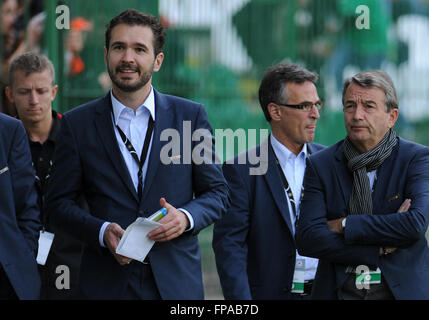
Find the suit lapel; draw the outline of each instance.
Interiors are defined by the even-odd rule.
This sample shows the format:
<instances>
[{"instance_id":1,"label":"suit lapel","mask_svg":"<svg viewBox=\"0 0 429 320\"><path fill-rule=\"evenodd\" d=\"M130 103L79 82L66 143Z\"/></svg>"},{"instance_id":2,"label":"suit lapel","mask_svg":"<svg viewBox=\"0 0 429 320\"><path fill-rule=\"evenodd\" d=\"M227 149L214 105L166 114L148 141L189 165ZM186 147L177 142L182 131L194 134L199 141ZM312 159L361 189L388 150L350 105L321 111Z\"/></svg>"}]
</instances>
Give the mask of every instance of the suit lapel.
<instances>
[{"instance_id":1,"label":"suit lapel","mask_svg":"<svg viewBox=\"0 0 429 320\"><path fill-rule=\"evenodd\" d=\"M397 186L394 184L389 184L392 177L392 173L394 170L394 166L398 155L400 139L398 139L398 143L392 151L391 155L385 160L379 168L376 179L375 184L374 190L372 193L373 208L373 212L379 212L387 197L392 196L389 192L389 186Z\"/></svg>"},{"instance_id":2,"label":"suit lapel","mask_svg":"<svg viewBox=\"0 0 429 320\"><path fill-rule=\"evenodd\" d=\"M343 149L344 143L340 143L335 153L335 157L334 166L338 182L340 186L342 193L344 201L347 204L351 193L352 183L353 185L351 173L348 171L347 166L343 153Z\"/></svg>"},{"instance_id":3,"label":"suit lapel","mask_svg":"<svg viewBox=\"0 0 429 320\"><path fill-rule=\"evenodd\" d=\"M271 144L270 138L262 142L268 144L268 169L264 177L275 200L276 204L292 235L293 231L292 224L290 216L289 208L279 171ZM317 151L312 143L307 144L308 152L310 154Z\"/></svg>"},{"instance_id":4,"label":"suit lapel","mask_svg":"<svg viewBox=\"0 0 429 320\"><path fill-rule=\"evenodd\" d=\"M150 187L153 182L160 163L160 159L161 143L160 136L163 130L173 128L173 114L170 109L170 107L164 97L154 89L155 101L155 120L153 136L152 140L152 144L148 160L149 161L146 175L144 183L144 187L142 197L143 203L146 198L148 194ZM183 144L183 141L180 142Z\"/></svg>"},{"instance_id":5,"label":"suit lapel","mask_svg":"<svg viewBox=\"0 0 429 320\"><path fill-rule=\"evenodd\" d=\"M314 153L320 150L321 147L318 148L314 143L307 143L307 148L308 156L309 156Z\"/></svg>"},{"instance_id":6,"label":"suit lapel","mask_svg":"<svg viewBox=\"0 0 429 320\"><path fill-rule=\"evenodd\" d=\"M308 156L317 151L317 150L313 143L307 143L307 148Z\"/></svg>"},{"instance_id":7,"label":"suit lapel","mask_svg":"<svg viewBox=\"0 0 429 320\"><path fill-rule=\"evenodd\" d=\"M113 166L124 183L135 198L138 201L137 193L124 160L121 154L114 131L111 113L111 102L110 91L100 102L96 108L95 126L107 154L112 162Z\"/></svg>"},{"instance_id":8,"label":"suit lapel","mask_svg":"<svg viewBox=\"0 0 429 320\"><path fill-rule=\"evenodd\" d=\"M290 231L291 235L293 235L293 230L291 221L290 214L285 192L278 167L277 166L273 150L271 144L270 137L262 143L268 143L268 148L264 148L268 151L268 168L266 173L264 177L272 195L276 204L278 208Z\"/></svg>"}]
</instances>

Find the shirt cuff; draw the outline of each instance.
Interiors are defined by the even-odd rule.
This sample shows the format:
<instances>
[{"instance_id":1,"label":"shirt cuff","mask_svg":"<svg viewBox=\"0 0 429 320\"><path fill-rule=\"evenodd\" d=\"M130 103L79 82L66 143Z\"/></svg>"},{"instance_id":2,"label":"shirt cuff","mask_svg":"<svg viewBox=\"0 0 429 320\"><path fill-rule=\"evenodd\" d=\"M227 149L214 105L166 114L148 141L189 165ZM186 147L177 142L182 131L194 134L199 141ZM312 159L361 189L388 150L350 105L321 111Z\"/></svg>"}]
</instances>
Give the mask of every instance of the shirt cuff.
<instances>
[{"instance_id":1,"label":"shirt cuff","mask_svg":"<svg viewBox=\"0 0 429 320\"><path fill-rule=\"evenodd\" d=\"M111 222L104 222L100 230L99 235L99 240L100 246L104 247L105 249L106 247L106 245L104 243L104 234L105 230L110 223Z\"/></svg>"},{"instance_id":2,"label":"shirt cuff","mask_svg":"<svg viewBox=\"0 0 429 320\"><path fill-rule=\"evenodd\" d=\"M192 216L186 209L180 208L178 210L182 211L187 217L189 221L190 225L190 227L189 228L184 231L186 232L192 230L194 227L194 221Z\"/></svg>"}]
</instances>

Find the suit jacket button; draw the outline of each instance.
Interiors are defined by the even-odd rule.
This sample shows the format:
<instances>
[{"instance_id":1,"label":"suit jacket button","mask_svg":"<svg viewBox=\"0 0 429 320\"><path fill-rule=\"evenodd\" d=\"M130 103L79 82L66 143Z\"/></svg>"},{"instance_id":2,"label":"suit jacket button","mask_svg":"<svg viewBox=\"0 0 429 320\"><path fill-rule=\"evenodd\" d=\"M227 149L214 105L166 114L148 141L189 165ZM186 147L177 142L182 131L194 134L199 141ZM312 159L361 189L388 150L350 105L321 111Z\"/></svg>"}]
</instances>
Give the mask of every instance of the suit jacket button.
<instances>
[{"instance_id":1,"label":"suit jacket button","mask_svg":"<svg viewBox=\"0 0 429 320\"><path fill-rule=\"evenodd\" d=\"M140 216L141 214L141 217L144 213L144 211L143 210L139 210L138 212Z\"/></svg>"}]
</instances>

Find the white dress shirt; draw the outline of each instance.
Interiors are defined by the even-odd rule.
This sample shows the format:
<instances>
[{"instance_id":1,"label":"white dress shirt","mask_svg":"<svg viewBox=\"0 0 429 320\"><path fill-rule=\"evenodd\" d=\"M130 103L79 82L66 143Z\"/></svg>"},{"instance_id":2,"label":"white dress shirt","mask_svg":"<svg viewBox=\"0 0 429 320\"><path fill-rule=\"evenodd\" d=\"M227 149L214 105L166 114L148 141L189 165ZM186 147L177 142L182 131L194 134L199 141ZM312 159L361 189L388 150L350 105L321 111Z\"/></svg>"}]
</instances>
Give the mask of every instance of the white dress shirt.
<instances>
[{"instance_id":1,"label":"white dress shirt","mask_svg":"<svg viewBox=\"0 0 429 320\"><path fill-rule=\"evenodd\" d=\"M370 183L370 188L372 192L374 188L374 183L376 179L376 175L377 171L375 168L375 170L367 172L367 175L369 179Z\"/></svg>"},{"instance_id":2,"label":"white dress shirt","mask_svg":"<svg viewBox=\"0 0 429 320\"><path fill-rule=\"evenodd\" d=\"M124 105L118 100L114 96L112 91L110 91L113 110L112 121L116 137L121 154L125 162L136 191L138 187L138 176L139 166L128 150L121 137L116 125L121 129L131 143L137 153L139 158L144 145L144 142L148 126L149 116L150 114L155 122L155 100L153 88L151 86L151 90L147 98L140 107L138 107L134 113L133 109ZM148 153L145 162L142 168L142 188L144 189L145 178L149 161L148 161L153 140L153 132L149 146ZM100 245L105 247L103 239L104 237L104 232L110 222L105 222L100 229L99 238ZM190 222L190 226L186 231L193 229L194 223L193 218L187 210L180 208L180 210L186 214Z\"/></svg>"},{"instance_id":3,"label":"white dress shirt","mask_svg":"<svg viewBox=\"0 0 429 320\"><path fill-rule=\"evenodd\" d=\"M114 129L120 151L127 167L135 188L137 191L138 183L138 177L139 165L132 156L124 143L116 126L119 126L137 152L138 158L140 158L144 143L148 126L149 115L152 116L153 121L155 121L155 109L153 89L151 89L149 96L144 102L142 106L138 107L135 112L132 108L127 107L114 97L113 93L111 91L111 97L113 109L113 117ZM149 156L152 144L153 132L149 146L147 157L142 169L143 189L147 170Z\"/></svg>"},{"instance_id":4,"label":"white dress shirt","mask_svg":"<svg viewBox=\"0 0 429 320\"><path fill-rule=\"evenodd\" d=\"M281 143L271 134L271 144L290 187L295 201L296 211L297 217L299 217L302 186L303 182L306 165L306 158L308 153L306 144L305 143L301 151L297 156ZM318 259L302 256L296 251L296 257L297 259L301 258L305 260L305 273L304 280L314 280L318 263ZM285 189L285 195L287 200L291 222L293 233L295 236L295 226L296 218L292 209L291 203L286 191Z\"/></svg>"}]
</instances>

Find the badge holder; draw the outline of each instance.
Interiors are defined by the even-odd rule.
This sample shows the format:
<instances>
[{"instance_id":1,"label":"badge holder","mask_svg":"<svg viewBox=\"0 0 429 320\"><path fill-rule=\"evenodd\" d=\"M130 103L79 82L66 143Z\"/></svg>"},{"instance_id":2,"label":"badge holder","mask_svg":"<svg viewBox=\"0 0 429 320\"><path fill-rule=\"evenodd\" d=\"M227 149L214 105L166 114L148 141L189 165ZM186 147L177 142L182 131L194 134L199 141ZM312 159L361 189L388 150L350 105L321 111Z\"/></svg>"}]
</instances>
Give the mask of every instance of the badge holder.
<instances>
[{"instance_id":1,"label":"badge holder","mask_svg":"<svg viewBox=\"0 0 429 320\"><path fill-rule=\"evenodd\" d=\"M48 256L54 239L54 234L43 230L40 230L40 234L38 242L39 246L38 247L38 251L36 260L39 265L45 265Z\"/></svg>"},{"instance_id":2,"label":"badge holder","mask_svg":"<svg viewBox=\"0 0 429 320\"><path fill-rule=\"evenodd\" d=\"M296 259L295 269L293 279L292 289L291 292L294 293L300 293L300 294L304 293L304 286L305 266L305 259Z\"/></svg>"},{"instance_id":3,"label":"badge holder","mask_svg":"<svg viewBox=\"0 0 429 320\"><path fill-rule=\"evenodd\" d=\"M370 270L366 272L356 274L356 285L363 285L376 284L380 284L381 282L381 271L379 267L376 271Z\"/></svg>"}]
</instances>

